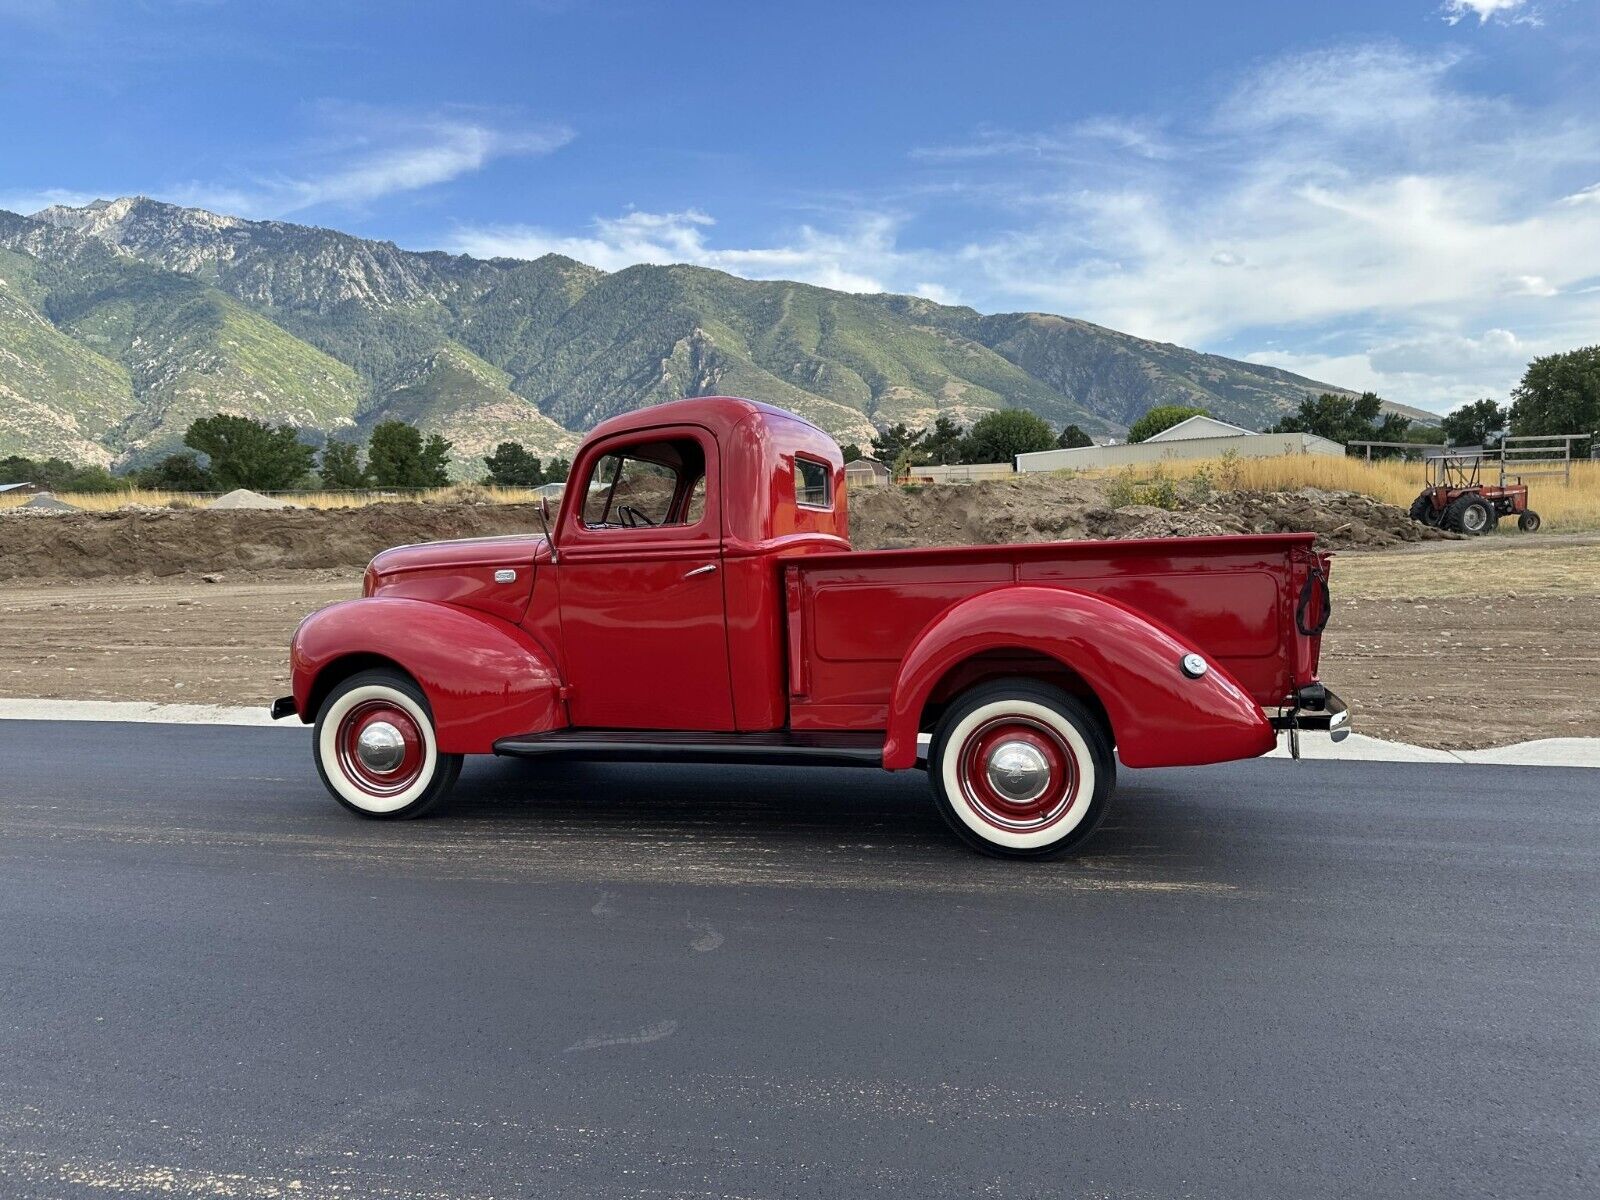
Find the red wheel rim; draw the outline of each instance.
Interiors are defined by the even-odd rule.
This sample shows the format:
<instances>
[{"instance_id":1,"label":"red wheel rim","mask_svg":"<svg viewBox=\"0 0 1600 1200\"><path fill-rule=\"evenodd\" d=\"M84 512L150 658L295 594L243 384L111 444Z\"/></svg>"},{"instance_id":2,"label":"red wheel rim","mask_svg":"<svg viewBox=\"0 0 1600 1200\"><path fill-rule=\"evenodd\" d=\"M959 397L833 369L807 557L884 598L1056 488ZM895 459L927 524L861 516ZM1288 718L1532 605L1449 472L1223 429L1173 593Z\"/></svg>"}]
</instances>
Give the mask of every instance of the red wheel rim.
<instances>
[{"instance_id":1,"label":"red wheel rim","mask_svg":"<svg viewBox=\"0 0 1600 1200\"><path fill-rule=\"evenodd\" d=\"M405 709L389 700L367 700L355 706L341 719L336 738L339 767L349 781L364 792L375 797L393 796L414 785L421 774L426 760L425 740L416 719Z\"/></svg>"},{"instance_id":2,"label":"red wheel rim","mask_svg":"<svg viewBox=\"0 0 1600 1200\"><path fill-rule=\"evenodd\" d=\"M964 797L972 811L990 825L1011 833L1033 833L1057 824L1071 811L1078 796L1079 772L1076 753L1058 732L1045 723L1020 716L1003 716L974 729L960 749L958 771Z\"/></svg>"}]
</instances>

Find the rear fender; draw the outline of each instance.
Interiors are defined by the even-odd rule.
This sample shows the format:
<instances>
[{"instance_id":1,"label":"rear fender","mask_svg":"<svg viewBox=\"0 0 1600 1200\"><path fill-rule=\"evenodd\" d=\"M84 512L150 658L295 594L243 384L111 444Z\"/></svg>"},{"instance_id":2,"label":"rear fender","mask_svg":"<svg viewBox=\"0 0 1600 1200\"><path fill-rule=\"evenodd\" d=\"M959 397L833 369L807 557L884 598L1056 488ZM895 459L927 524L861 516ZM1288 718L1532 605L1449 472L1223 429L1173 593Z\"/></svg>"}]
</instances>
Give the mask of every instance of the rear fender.
<instances>
[{"instance_id":1,"label":"rear fender","mask_svg":"<svg viewBox=\"0 0 1600 1200\"><path fill-rule=\"evenodd\" d=\"M915 765L920 718L934 689L951 668L987 651L1021 649L1048 655L1078 674L1094 692L1107 712L1120 759L1129 767L1193 765L1259 756L1275 746L1276 736L1260 705L1218 664L1208 659L1208 669L1200 679L1189 678L1179 665L1185 655L1201 651L1132 608L1105 597L1064 589L1017 585L975 595L942 612L913 642L899 670L892 697L883 766L902 770Z\"/></svg>"},{"instance_id":2,"label":"rear fender","mask_svg":"<svg viewBox=\"0 0 1600 1200\"><path fill-rule=\"evenodd\" d=\"M294 701L302 722L315 721L315 703L330 673L358 661L388 660L409 674L424 691L435 719L439 749L443 753L490 753L497 738L558 728L566 724L560 680L549 654L522 629L486 614L433 602L400 598L371 597L337 604L314 613L295 631L291 659Z\"/></svg>"}]
</instances>

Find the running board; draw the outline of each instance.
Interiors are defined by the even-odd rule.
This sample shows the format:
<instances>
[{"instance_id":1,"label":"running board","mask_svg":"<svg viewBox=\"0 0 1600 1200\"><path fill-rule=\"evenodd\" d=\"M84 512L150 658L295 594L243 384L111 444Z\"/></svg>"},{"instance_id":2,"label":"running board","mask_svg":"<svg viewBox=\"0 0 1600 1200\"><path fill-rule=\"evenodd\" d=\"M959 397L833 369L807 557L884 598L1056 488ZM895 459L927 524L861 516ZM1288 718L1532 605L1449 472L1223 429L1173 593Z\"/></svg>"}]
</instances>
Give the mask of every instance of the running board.
<instances>
[{"instance_id":1,"label":"running board","mask_svg":"<svg viewBox=\"0 0 1600 1200\"><path fill-rule=\"evenodd\" d=\"M884 736L883 732L826 731L780 731L753 733L649 730L567 729L502 738L493 745L497 755L533 758L569 758L589 760L882 767Z\"/></svg>"}]
</instances>

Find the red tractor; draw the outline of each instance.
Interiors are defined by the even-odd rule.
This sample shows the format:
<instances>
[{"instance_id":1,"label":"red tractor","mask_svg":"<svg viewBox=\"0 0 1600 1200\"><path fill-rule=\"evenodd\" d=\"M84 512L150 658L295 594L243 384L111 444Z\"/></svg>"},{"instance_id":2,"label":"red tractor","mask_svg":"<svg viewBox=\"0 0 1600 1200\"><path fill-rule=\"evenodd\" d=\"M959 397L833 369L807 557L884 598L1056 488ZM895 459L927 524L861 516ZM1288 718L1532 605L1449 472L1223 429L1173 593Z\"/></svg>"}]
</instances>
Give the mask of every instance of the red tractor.
<instances>
[{"instance_id":1,"label":"red tractor","mask_svg":"<svg viewBox=\"0 0 1600 1200\"><path fill-rule=\"evenodd\" d=\"M1538 530L1541 523L1539 515L1528 507L1529 488L1517 477L1507 478L1502 466L1499 484L1486 484L1480 481L1483 453L1432 456L1426 460L1426 486L1409 508L1409 516L1431 526L1471 535L1478 535L1493 531L1501 518L1516 515L1519 530L1532 533Z\"/></svg>"}]
</instances>

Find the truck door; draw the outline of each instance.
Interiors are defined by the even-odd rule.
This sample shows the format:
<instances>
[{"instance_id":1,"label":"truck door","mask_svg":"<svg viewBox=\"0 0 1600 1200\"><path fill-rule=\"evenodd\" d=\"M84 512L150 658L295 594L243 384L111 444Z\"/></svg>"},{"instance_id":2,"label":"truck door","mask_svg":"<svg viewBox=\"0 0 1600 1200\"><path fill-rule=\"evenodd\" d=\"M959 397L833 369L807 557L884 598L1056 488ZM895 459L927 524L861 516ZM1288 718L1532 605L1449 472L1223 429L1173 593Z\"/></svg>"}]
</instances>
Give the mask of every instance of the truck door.
<instances>
[{"instance_id":1,"label":"truck door","mask_svg":"<svg viewBox=\"0 0 1600 1200\"><path fill-rule=\"evenodd\" d=\"M584 727L726 731L735 729L726 631L716 444L706 431L691 427L670 427L622 435L593 447L581 457L562 504L556 571L560 595L563 653L571 692L569 706L573 725Z\"/></svg>"}]
</instances>

